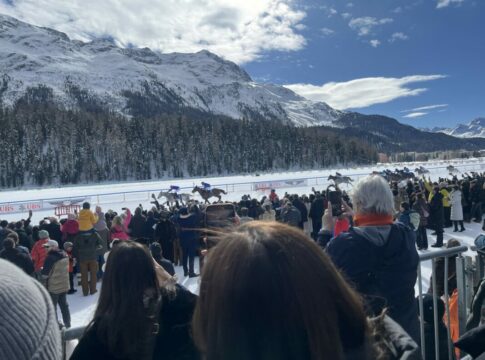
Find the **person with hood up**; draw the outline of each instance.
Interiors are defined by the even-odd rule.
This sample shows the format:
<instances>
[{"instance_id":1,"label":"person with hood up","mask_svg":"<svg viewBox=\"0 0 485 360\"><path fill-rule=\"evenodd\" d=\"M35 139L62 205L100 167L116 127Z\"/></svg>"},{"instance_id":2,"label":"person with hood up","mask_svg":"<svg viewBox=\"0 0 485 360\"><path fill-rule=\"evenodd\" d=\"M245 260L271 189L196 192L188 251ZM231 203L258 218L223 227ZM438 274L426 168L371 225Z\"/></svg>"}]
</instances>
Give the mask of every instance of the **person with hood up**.
<instances>
[{"instance_id":1,"label":"person with hood up","mask_svg":"<svg viewBox=\"0 0 485 360\"><path fill-rule=\"evenodd\" d=\"M50 240L42 246L48 251L44 266L41 272L41 279L45 284L53 303L57 315L57 304L60 307L64 325L67 329L71 327L71 318L69 308L67 301L67 293L69 289L69 259L65 252L60 249L56 240Z\"/></svg>"},{"instance_id":2,"label":"person with hood up","mask_svg":"<svg viewBox=\"0 0 485 360\"><path fill-rule=\"evenodd\" d=\"M290 200L287 200L282 210L281 211L281 216L280 214L281 222L282 222L291 226L299 227L301 223L301 219L302 219L300 211L294 206Z\"/></svg>"},{"instance_id":3,"label":"person with hood up","mask_svg":"<svg viewBox=\"0 0 485 360\"><path fill-rule=\"evenodd\" d=\"M328 244L326 250L336 266L363 296L366 301L368 310L372 315L379 315L386 307L389 316L401 326L417 343L420 339L419 324L414 293L414 287L417 280L417 267L419 263L419 258L415 244L415 233L408 227L398 222L393 223L394 207L393 194L387 182L380 175L371 175L359 181L354 187L352 197L354 215L354 226L344 233L332 239ZM327 224L326 217L332 218L332 213L327 209L324 215L323 223ZM331 204L327 207L331 210Z\"/></svg>"}]
</instances>

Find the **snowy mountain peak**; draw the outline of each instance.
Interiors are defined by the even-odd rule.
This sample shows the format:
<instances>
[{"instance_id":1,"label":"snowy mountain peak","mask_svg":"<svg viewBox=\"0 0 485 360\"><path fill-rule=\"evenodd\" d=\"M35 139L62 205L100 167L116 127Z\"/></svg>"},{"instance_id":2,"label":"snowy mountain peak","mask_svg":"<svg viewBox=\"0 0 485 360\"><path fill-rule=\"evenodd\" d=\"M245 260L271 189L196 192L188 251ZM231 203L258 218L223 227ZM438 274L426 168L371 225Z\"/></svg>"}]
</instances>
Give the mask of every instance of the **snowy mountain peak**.
<instances>
[{"instance_id":1,"label":"snowy mountain peak","mask_svg":"<svg viewBox=\"0 0 485 360\"><path fill-rule=\"evenodd\" d=\"M206 112L235 118L272 119L301 126L322 125L332 125L342 114L326 104L310 101L281 86L255 83L248 74L236 64L205 50L193 54L179 53L164 54L145 48L121 48L110 38L96 39L87 43L70 39L66 34L52 29L34 26L5 15L0 15L0 102L10 107L30 89L41 85L51 89L55 100L68 108L79 106L81 91L83 101L87 99L129 116L139 114L133 107L135 102L146 104L150 102L155 109L149 114L156 115L156 111L178 108L192 108ZM140 101L141 97L150 101Z\"/></svg>"},{"instance_id":2,"label":"snowy mountain peak","mask_svg":"<svg viewBox=\"0 0 485 360\"><path fill-rule=\"evenodd\" d=\"M453 128L447 129L442 128L438 128L436 132L440 132L449 135L461 138L485 138L485 117L480 117L473 120L467 124L459 124Z\"/></svg>"}]
</instances>

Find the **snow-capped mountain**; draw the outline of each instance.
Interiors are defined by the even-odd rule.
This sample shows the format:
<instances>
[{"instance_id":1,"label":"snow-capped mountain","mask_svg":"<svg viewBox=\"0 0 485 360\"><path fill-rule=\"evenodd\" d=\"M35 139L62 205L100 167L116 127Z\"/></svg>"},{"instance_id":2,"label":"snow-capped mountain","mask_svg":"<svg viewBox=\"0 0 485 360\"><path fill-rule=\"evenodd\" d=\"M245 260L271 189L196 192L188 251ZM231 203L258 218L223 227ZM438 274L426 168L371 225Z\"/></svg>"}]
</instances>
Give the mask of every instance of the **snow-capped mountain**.
<instances>
[{"instance_id":1,"label":"snow-capped mountain","mask_svg":"<svg viewBox=\"0 0 485 360\"><path fill-rule=\"evenodd\" d=\"M481 117L482 118L477 118L473 120L467 124L460 124L453 128L449 129L434 129L433 133L434 132L440 132L452 136L462 138L485 138L485 118Z\"/></svg>"},{"instance_id":2,"label":"snow-capped mountain","mask_svg":"<svg viewBox=\"0 0 485 360\"><path fill-rule=\"evenodd\" d=\"M321 102L310 101L281 86L255 83L245 71L235 64L207 51L190 54L176 53L164 54L145 48L120 48L108 39L101 39L86 43L69 39L66 34L50 29L30 25L11 17L0 14L0 102L8 106L24 96L28 88L41 85L52 89L56 101L69 108L78 106L81 98L88 98L115 111L128 115L135 115L129 99L153 99L162 111L167 107L190 108L238 119L260 117L292 123L298 126L325 125L335 126L334 122L342 113Z\"/></svg>"}]
</instances>

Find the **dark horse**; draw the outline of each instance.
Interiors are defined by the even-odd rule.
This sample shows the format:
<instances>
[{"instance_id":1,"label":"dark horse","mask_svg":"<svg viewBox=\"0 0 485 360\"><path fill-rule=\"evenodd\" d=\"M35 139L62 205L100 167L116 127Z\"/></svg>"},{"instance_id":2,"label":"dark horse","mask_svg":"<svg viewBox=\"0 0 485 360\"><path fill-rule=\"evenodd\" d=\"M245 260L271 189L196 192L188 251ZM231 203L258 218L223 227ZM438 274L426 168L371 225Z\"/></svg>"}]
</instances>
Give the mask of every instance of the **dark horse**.
<instances>
[{"instance_id":1,"label":"dark horse","mask_svg":"<svg viewBox=\"0 0 485 360\"><path fill-rule=\"evenodd\" d=\"M192 193L198 192L203 199L204 199L206 203L209 203L208 199L212 197L217 197L220 202L221 200L221 194L227 194L226 191L225 191L221 189L215 188L208 190L205 189L198 186L195 186L193 190L192 189Z\"/></svg>"}]
</instances>

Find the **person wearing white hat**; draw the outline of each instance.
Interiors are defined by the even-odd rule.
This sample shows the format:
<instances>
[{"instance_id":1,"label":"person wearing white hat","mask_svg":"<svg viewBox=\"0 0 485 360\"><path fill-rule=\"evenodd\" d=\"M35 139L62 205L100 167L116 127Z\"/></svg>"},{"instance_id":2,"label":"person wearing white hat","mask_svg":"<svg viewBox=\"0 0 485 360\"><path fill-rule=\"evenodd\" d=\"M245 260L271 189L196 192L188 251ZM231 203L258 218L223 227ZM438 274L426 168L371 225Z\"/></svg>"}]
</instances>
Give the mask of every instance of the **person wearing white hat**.
<instances>
[{"instance_id":1,"label":"person wearing white hat","mask_svg":"<svg viewBox=\"0 0 485 360\"><path fill-rule=\"evenodd\" d=\"M24 273L21 269L5 260L0 259L0 306L2 310L0 314L0 359L5 360L58 360L62 359L61 334L57 322L54 310L49 295L42 285Z\"/></svg>"},{"instance_id":2,"label":"person wearing white hat","mask_svg":"<svg viewBox=\"0 0 485 360\"><path fill-rule=\"evenodd\" d=\"M71 320L69 308L67 301L67 293L70 287L69 280L69 259L66 253L59 248L57 241L53 240L48 240L43 246L47 249L48 253L43 267L41 273L41 278L44 282L53 302L56 314L57 314L57 305L58 303L61 310L64 326L69 329L71 325Z\"/></svg>"}]
</instances>

